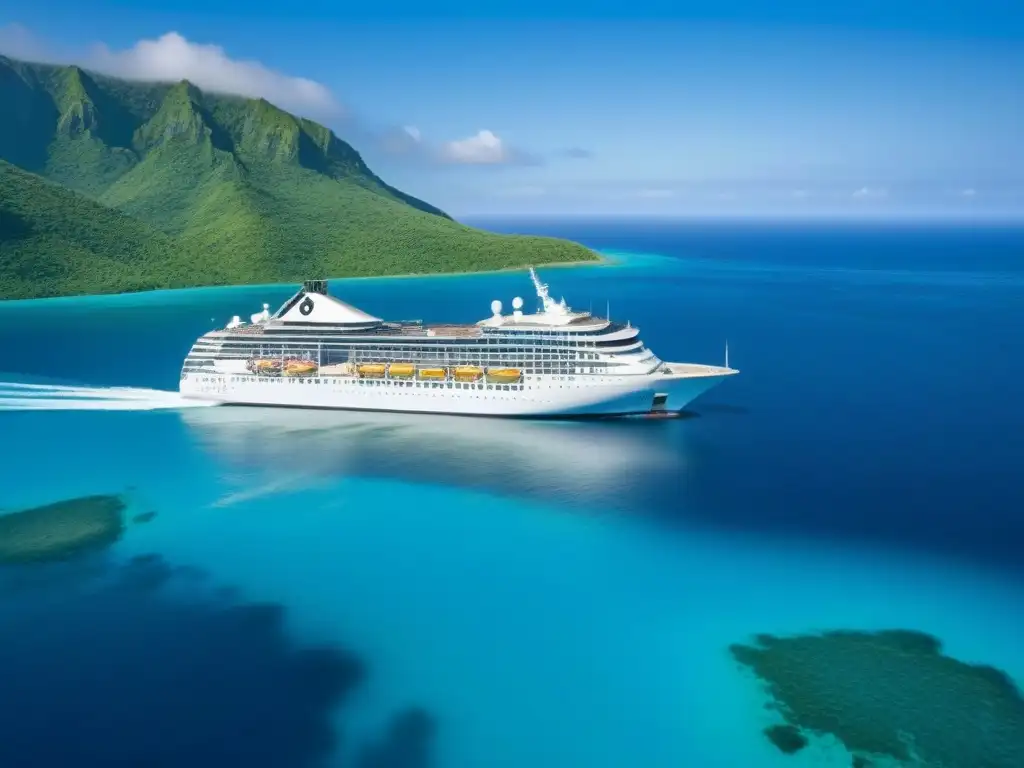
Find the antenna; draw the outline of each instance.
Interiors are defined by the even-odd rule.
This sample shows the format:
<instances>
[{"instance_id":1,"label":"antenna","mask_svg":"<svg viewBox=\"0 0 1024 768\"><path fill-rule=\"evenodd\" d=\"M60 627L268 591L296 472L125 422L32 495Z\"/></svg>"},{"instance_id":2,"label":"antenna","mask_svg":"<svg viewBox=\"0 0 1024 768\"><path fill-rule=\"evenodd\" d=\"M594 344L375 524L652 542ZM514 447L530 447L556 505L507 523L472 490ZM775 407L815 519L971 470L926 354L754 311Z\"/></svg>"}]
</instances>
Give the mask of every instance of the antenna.
<instances>
[{"instance_id":1,"label":"antenna","mask_svg":"<svg viewBox=\"0 0 1024 768\"><path fill-rule=\"evenodd\" d=\"M606 300L606 320L610 320L610 300Z\"/></svg>"},{"instance_id":2,"label":"antenna","mask_svg":"<svg viewBox=\"0 0 1024 768\"><path fill-rule=\"evenodd\" d=\"M550 297L547 285L541 282L534 268L531 265L529 272L538 297L541 301L543 313L549 312L556 304Z\"/></svg>"},{"instance_id":3,"label":"antenna","mask_svg":"<svg viewBox=\"0 0 1024 768\"><path fill-rule=\"evenodd\" d=\"M728 341L726 338L725 347L725 368L729 369L729 352Z\"/></svg>"}]
</instances>

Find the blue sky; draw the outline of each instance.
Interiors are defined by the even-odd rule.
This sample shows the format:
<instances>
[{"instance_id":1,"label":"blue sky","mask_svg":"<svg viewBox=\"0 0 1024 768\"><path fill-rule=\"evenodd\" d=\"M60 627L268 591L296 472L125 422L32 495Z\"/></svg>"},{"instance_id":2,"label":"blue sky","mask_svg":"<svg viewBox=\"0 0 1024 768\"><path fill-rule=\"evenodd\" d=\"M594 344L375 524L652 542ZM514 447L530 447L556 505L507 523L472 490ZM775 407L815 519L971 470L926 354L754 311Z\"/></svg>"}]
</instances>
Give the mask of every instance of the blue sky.
<instances>
[{"instance_id":1,"label":"blue sky","mask_svg":"<svg viewBox=\"0 0 1024 768\"><path fill-rule=\"evenodd\" d=\"M296 4L185 0L169 13L167 2L95 0L85 7L69 0L49 0L44 4L0 12L0 50L16 55L83 62L119 74L195 80L200 86L260 95L328 124L353 144L383 178L456 214L549 214L961 216L1024 215L1024 3L998 0L826 4L817 2L619 3L476 5L431 2L428 15L417 6L388 5L379 10L317 0Z\"/></svg>"}]
</instances>

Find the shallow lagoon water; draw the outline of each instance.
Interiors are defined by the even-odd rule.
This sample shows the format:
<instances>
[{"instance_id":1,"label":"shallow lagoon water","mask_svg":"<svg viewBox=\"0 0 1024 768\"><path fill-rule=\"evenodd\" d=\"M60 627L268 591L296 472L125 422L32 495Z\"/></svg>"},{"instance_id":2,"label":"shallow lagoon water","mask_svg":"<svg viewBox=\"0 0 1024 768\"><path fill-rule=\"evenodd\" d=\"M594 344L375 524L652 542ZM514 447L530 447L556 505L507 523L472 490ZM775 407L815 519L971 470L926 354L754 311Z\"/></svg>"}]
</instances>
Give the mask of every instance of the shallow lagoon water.
<instances>
[{"instance_id":1,"label":"shallow lagoon water","mask_svg":"<svg viewBox=\"0 0 1024 768\"><path fill-rule=\"evenodd\" d=\"M564 223L562 232L613 252L618 265L552 270L541 275L576 307L612 305L612 315L633 321L662 358L719 361L728 336L732 363L744 372L693 405L689 419L569 425L440 417L207 408L119 412L74 410L2 412L4 512L70 496L125 491L136 511L157 511L152 521L132 525L103 559L104 567L154 553L246 602L279 603L290 644L341 647L366 663L365 679L327 713L339 743L323 753L328 764L356 764L361 745L378 740L395 713L419 705L435 718L431 764L444 768L543 766L849 766L843 750L819 744L792 758L777 751L759 731L774 720L756 683L732 662L726 647L761 632L783 634L835 628L911 628L933 633L959 658L996 665L1024 682L1021 562L1021 413L1015 394L1024 366L1011 350L1024 299L1021 233L676 229L621 224L615 229ZM171 389L192 338L211 324L285 298L287 286L0 306L0 342L7 354L7 380ZM335 282L332 291L383 316L471 320L485 314L491 298L529 297L526 275ZM73 582L29 583L21 571L0 612L17 632L20 608ZM316 750L293 754L294 765L315 765ZM142 738L146 724L118 739ZM254 705L239 691L239 711ZM887 246L895 265L879 261Z\"/></svg>"}]
</instances>

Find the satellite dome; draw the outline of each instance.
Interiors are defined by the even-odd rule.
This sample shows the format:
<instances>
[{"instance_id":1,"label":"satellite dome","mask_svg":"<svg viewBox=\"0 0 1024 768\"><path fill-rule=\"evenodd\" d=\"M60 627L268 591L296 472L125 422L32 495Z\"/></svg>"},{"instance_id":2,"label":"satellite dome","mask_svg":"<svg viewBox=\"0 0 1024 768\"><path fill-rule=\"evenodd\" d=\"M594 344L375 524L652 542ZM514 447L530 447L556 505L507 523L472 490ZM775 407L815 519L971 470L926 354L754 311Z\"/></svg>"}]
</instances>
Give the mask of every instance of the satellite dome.
<instances>
[{"instance_id":1,"label":"satellite dome","mask_svg":"<svg viewBox=\"0 0 1024 768\"><path fill-rule=\"evenodd\" d=\"M523 306L524 302L521 297L517 296L512 300L512 305L515 310L521 310Z\"/></svg>"},{"instance_id":2,"label":"satellite dome","mask_svg":"<svg viewBox=\"0 0 1024 768\"><path fill-rule=\"evenodd\" d=\"M494 315L500 315L502 308L502 302L499 300L495 300L491 302L491 309Z\"/></svg>"}]
</instances>

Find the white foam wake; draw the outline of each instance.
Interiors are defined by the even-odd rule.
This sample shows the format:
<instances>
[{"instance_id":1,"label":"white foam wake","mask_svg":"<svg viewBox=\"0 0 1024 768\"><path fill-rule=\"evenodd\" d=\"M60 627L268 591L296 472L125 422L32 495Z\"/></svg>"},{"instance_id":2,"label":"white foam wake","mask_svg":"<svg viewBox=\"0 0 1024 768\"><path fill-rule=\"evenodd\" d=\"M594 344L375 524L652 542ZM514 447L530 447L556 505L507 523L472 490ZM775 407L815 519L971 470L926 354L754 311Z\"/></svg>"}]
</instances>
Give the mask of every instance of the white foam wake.
<instances>
[{"instance_id":1,"label":"white foam wake","mask_svg":"<svg viewBox=\"0 0 1024 768\"><path fill-rule=\"evenodd\" d=\"M15 382L0 382L0 410L149 410L190 408L214 405L208 402L191 400L182 397L179 392L133 387L99 387L52 385Z\"/></svg>"}]
</instances>

